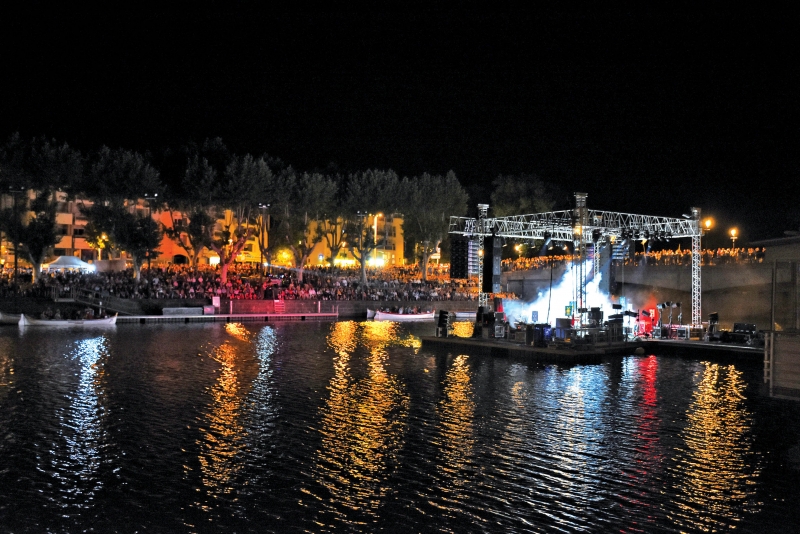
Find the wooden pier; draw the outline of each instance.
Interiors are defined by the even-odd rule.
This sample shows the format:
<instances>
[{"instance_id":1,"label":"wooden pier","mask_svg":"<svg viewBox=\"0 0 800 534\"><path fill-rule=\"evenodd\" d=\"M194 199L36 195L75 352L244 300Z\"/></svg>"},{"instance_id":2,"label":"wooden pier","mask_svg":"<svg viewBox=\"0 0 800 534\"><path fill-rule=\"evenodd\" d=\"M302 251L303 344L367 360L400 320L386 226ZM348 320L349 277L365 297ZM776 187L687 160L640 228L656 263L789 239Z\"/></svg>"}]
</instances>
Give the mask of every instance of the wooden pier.
<instances>
[{"instance_id":1,"label":"wooden pier","mask_svg":"<svg viewBox=\"0 0 800 534\"><path fill-rule=\"evenodd\" d=\"M337 321L339 312L330 313L282 313L240 314L186 315L156 315L118 316L116 324L150 324L173 323L196 323L219 322L229 323L234 322L260 322L264 323L288 321Z\"/></svg>"}]
</instances>

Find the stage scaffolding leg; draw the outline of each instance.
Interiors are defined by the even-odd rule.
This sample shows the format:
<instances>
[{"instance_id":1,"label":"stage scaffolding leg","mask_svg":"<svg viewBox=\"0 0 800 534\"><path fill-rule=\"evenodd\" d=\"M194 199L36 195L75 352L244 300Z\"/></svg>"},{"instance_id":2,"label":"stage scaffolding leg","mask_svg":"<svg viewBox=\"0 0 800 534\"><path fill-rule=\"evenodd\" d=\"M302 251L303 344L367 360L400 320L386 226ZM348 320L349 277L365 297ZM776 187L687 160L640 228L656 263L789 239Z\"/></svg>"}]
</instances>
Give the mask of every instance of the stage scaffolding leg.
<instances>
[{"instance_id":1,"label":"stage scaffolding leg","mask_svg":"<svg viewBox=\"0 0 800 534\"><path fill-rule=\"evenodd\" d=\"M478 305L483 307L484 311L488 306L489 294L483 292L483 272L485 248L484 245L485 243L484 236L488 230L486 226L489 204L478 204L478 225L477 223L478 232L477 237L479 246L478 261L478 284L479 290Z\"/></svg>"},{"instance_id":2,"label":"stage scaffolding leg","mask_svg":"<svg viewBox=\"0 0 800 534\"><path fill-rule=\"evenodd\" d=\"M701 308L701 235L692 236L692 269L691 273L692 279L692 326L696 328L702 327Z\"/></svg>"}]
</instances>

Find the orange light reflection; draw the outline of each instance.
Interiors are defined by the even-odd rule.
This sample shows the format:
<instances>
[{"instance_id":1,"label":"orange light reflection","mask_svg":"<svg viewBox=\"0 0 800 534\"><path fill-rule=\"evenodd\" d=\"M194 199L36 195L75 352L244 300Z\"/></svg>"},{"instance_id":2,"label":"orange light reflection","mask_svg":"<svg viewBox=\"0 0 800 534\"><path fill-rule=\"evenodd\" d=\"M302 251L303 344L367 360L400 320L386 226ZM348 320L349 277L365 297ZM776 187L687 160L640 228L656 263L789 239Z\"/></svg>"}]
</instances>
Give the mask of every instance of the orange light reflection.
<instances>
[{"instance_id":1,"label":"orange light reflection","mask_svg":"<svg viewBox=\"0 0 800 534\"><path fill-rule=\"evenodd\" d=\"M688 425L682 433L685 445L677 450L674 460L680 498L671 518L680 529L711 532L730 529L748 513L756 511L762 506L756 499L756 482L761 470L761 459L753 449L752 417L744 403L746 384L741 373L732 365L726 366L704 362L699 382L693 396L693 400L687 411Z\"/></svg>"}]
</instances>

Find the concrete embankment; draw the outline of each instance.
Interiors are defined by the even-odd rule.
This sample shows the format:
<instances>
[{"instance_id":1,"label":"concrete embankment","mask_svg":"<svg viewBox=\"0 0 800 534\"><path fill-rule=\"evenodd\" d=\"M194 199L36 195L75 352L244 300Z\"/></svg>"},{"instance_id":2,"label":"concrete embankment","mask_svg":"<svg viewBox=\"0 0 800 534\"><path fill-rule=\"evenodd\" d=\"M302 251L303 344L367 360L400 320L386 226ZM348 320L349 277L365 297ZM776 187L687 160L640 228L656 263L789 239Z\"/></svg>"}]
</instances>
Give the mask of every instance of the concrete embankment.
<instances>
[{"instance_id":1,"label":"concrete embankment","mask_svg":"<svg viewBox=\"0 0 800 534\"><path fill-rule=\"evenodd\" d=\"M719 313L721 328L732 329L733 322L752 323L761 329L769 329L771 324L772 292L772 264L730 264L703 266L701 285L701 317L705 321L712 312ZM615 279L619 286L616 292L617 296L625 295L634 308L654 307L659 302L682 302L683 323L691 319L691 268L687 265L634 266L616 267ZM551 277L550 269L504 272L502 278L503 287L527 301L532 301L549 289ZM795 320L796 299L792 296L797 290L795 282L788 271L778 271L776 302L776 322L780 328L788 328ZM554 267L552 274L553 284L557 284L565 274L565 266Z\"/></svg>"}]
</instances>

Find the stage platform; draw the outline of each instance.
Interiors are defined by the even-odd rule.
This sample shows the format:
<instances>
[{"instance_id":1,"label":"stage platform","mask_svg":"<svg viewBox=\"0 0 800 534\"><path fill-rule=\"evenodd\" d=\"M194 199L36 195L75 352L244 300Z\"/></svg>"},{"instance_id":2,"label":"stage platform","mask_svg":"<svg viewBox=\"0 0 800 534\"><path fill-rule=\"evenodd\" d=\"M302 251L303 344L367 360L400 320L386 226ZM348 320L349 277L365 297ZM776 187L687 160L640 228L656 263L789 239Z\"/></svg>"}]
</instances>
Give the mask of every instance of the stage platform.
<instances>
[{"instance_id":1,"label":"stage platform","mask_svg":"<svg viewBox=\"0 0 800 534\"><path fill-rule=\"evenodd\" d=\"M459 351L471 354L480 354L496 356L510 356L521 357L535 361L570 364L581 363L599 363L608 356L646 355L650 354L687 356L705 358L712 360L740 360L756 364L763 364L764 349L760 347L692 341L666 340L635 340L616 342L606 342L593 345L564 343L545 347L535 347L508 340L491 338L487 339L452 337L422 337L422 346L436 350Z\"/></svg>"}]
</instances>

